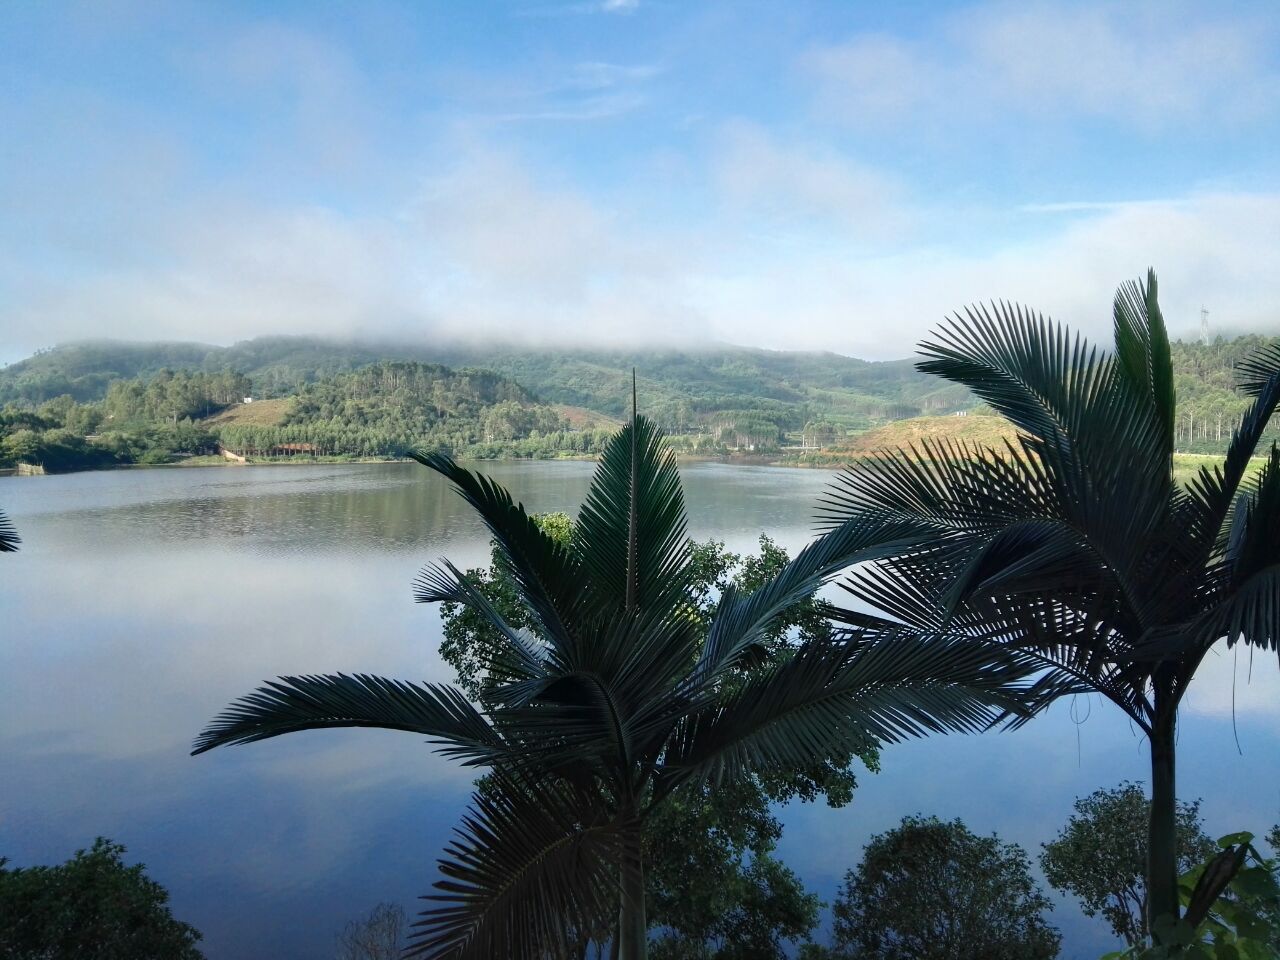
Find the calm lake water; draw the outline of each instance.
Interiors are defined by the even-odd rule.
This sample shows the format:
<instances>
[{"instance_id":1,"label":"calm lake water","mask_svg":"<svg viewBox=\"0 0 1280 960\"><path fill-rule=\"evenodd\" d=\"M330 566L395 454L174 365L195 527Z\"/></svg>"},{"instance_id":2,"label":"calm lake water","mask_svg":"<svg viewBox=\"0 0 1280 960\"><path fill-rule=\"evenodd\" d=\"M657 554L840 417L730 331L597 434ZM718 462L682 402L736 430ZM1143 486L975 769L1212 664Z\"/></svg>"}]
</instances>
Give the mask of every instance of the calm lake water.
<instances>
[{"instance_id":1,"label":"calm lake water","mask_svg":"<svg viewBox=\"0 0 1280 960\"><path fill-rule=\"evenodd\" d=\"M203 949L212 960L333 957L335 932L382 900L402 903L411 914L435 877L435 860L465 805L470 777L407 734L326 730L188 757L190 739L229 701L279 673L360 671L418 680L450 680L436 653L441 632L436 609L411 602L410 583L421 564L445 555L461 566L483 563L489 550L483 530L445 483L415 464L139 470L0 480L0 505L20 528L23 551L0 559L0 851L16 865L59 862L100 834L123 843L171 893L174 913L204 931ZM781 857L826 898L869 838L910 812L964 818L972 829L1021 843L1034 854L1067 818L1073 797L1146 775L1145 749L1118 711L1100 701L1062 703L1018 734L939 738L886 749L881 774L863 776L854 804L844 810L798 804L785 808ZM1181 736L1180 793L1202 799L1210 833L1266 829L1280 818L1280 687L1274 658L1242 659L1212 657L1193 691ZM761 530L794 551L811 537L811 510L830 473L700 463L683 469L693 535L749 550ZM593 469L586 463L496 463L483 465L533 511L577 510ZM1113 942L1067 901L1053 915L1065 935L1063 957L1096 957Z\"/></svg>"}]
</instances>

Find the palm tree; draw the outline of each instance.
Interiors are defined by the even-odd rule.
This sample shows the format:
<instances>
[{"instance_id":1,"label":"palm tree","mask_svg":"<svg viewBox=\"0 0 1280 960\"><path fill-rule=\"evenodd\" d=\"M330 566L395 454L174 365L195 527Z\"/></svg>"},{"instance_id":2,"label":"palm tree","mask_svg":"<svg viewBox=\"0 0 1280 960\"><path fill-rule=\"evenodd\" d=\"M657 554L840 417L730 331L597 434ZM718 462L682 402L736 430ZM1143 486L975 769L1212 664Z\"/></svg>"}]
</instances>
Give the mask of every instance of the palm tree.
<instances>
[{"instance_id":1,"label":"palm tree","mask_svg":"<svg viewBox=\"0 0 1280 960\"><path fill-rule=\"evenodd\" d=\"M842 526L858 516L880 516L889 524L911 521L933 529L932 542L856 570L845 585L875 612L843 611L842 619L869 632L930 634L942 629L1035 655L1052 671L1072 678L1114 702L1145 733L1150 745L1152 800L1148 876L1150 930L1166 943L1179 915L1175 829L1175 759L1177 710L1202 660L1219 640L1275 651L1280 633L1280 457L1274 445L1255 479L1248 479L1248 465L1280 396L1280 346L1269 347L1238 367L1240 389L1252 399L1221 467L1205 468L1183 489L1173 477L1175 396L1169 343L1159 307L1155 274L1121 287L1114 300L1115 353L1103 355L1049 320L1007 303L969 308L922 345L917 368L966 386L1018 427L1017 439L1001 448L931 441L864 460L842 474L827 497L827 520ZM1199 922L1201 904L1219 891L1205 889L1187 912L1186 923Z\"/></svg>"},{"instance_id":2,"label":"palm tree","mask_svg":"<svg viewBox=\"0 0 1280 960\"><path fill-rule=\"evenodd\" d=\"M14 527L3 512L0 510L0 552L16 552L21 541Z\"/></svg>"},{"instance_id":3,"label":"palm tree","mask_svg":"<svg viewBox=\"0 0 1280 960\"><path fill-rule=\"evenodd\" d=\"M647 948L641 840L646 819L681 787L717 783L932 731L983 729L1013 713L1015 723L1036 707L1044 691L1028 678L1036 667L1024 654L987 653L962 637L911 638L891 648L851 635L797 646L785 661L747 668L759 655L758 641L776 618L855 558L880 556L919 540L919 523L859 517L802 551L776 579L746 596L726 590L705 640L690 599L690 557L683 498L674 459L653 424L635 414L603 453L568 545L547 534L501 486L437 453L416 459L449 480L484 521L535 627L514 630L460 571L447 561L425 568L415 583L418 601L457 601L484 615L504 639L486 669L495 680L476 708L451 687L347 675L284 677L233 704L199 736L194 753L304 729L373 726L425 734L445 754L491 770L442 861L434 908L425 913L413 949L429 957L567 956L576 932L613 928L621 960L642 958Z\"/></svg>"}]
</instances>

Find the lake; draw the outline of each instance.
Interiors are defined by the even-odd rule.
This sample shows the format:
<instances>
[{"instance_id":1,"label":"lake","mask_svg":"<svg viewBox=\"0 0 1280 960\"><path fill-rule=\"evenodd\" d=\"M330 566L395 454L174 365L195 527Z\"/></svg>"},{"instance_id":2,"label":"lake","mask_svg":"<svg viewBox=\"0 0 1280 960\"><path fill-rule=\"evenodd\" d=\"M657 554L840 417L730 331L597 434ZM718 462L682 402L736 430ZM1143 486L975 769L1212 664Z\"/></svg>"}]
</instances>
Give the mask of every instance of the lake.
<instances>
[{"instance_id":1,"label":"lake","mask_svg":"<svg viewBox=\"0 0 1280 960\"><path fill-rule=\"evenodd\" d=\"M60 862L101 834L124 844L171 893L174 914L200 928L211 960L332 958L336 931L383 900L402 903L411 914L435 877L435 861L465 805L470 775L434 755L415 736L379 731L319 731L188 757L191 738L228 702L278 674L348 671L434 682L452 678L436 654L441 629L435 608L412 603L409 584L422 564L445 556L464 568L487 561L488 541L481 526L442 480L414 463L139 470L0 480L0 503L24 536L23 551L0 560L0 853L18 865ZM1092 697L1061 704L1020 732L939 738L887 748L879 775L864 774L851 807L792 804L780 813L787 827L778 855L828 899L868 838L910 812L963 818L973 830L1023 844L1033 856L1067 819L1074 797L1147 775L1145 747L1117 709ZM1209 832L1264 831L1280 818L1280 684L1274 659L1227 653L1207 661L1188 703L1180 743L1180 795L1201 798ZM748 551L762 530L793 552L811 537L813 505L832 474L816 471L696 463L682 469L693 534ZM482 464L533 511L577 510L594 466L574 462ZM1113 944L1105 929L1063 901L1052 917L1064 933L1063 957L1095 958Z\"/></svg>"}]
</instances>

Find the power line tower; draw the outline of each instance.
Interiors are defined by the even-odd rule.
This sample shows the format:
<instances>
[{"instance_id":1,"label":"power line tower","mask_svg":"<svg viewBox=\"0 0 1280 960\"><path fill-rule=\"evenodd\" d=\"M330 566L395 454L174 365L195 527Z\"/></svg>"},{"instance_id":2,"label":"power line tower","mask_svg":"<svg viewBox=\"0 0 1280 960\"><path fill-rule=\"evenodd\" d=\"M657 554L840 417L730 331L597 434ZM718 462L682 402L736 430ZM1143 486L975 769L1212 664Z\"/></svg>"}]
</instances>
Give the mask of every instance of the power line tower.
<instances>
[{"instance_id":1,"label":"power line tower","mask_svg":"<svg viewBox=\"0 0 1280 960\"><path fill-rule=\"evenodd\" d=\"M1200 312L1200 340L1202 345L1209 346L1209 332L1208 321L1209 311L1202 305Z\"/></svg>"}]
</instances>

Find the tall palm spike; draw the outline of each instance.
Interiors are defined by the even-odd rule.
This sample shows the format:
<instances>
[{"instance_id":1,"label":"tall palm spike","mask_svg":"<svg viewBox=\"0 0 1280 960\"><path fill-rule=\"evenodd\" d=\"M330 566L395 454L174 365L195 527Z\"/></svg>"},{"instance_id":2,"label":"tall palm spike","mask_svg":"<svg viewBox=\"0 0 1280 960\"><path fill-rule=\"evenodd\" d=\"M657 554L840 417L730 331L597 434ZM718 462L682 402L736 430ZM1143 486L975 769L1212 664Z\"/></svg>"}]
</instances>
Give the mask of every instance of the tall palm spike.
<instances>
[{"instance_id":1,"label":"tall palm spike","mask_svg":"<svg viewBox=\"0 0 1280 960\"><path fill-rule=\"evenodd\" d=\"M881 453L843 472L825 500L826 521L837 528L857 516L920 524L933 532L930 543L860 568L843 585L874 612L843 610L842 618L864 630L923 635L945 628L1004 649L1024 652L1112 700L1147 735L1151 749L1153 795L1148 878L1150 922L1177 922L1178 902L1174 837L1176 724L1179 706L1203 658L1219 639L1280 653L1280 453L1273 447L1255 481L1246 482L1247 466L1280 399L1280 349L1270 348L1242 365L1241 389L1254 400L1233 437L1224 467L1203 469L1185 490L1175 484L1172 471L1176 409L1169 342L1159 307L1154 271L1144 281L1124 284L1114 300L1115 353L1106 356L1041 316L1007 303L968 308L921 345L920 369L963 385L1014 423L1019 436L1001 449L934 442Z\"/></svg>"},{"instance_id":2,"label":"tall palm spike","mask_svg":"<svg viewBox=\"0 0 1280 960\"><path fill-rule=\"evenodd\" d=\"M631 458L629 506L628 513L629 526L627 556L627 580L626 609L631 612L636 606L637 581L638 476L639 472L638 427L638 412L636 382L636 373L633 367L632 376L632 409L630 447Z\"/></svg>"},{"instance_id":3,"label":"tall palm spike","mask_svg":"<svg viewBox=\"0 0 1280 960\"><path fill-rule=\"evenodd\" d=\"M1018 651L991 653L954 634L866 640L855 634L794 648L790 658L744 674L744 655L778 617L856 559L882 557L920 543L924 525L855 519L801 551L776 579L748 596L729 591L721 598L705 643L692 611L690 556L683 499L675 462L657 427L634 411L631 421L611 440L601 457L567 548L542 531L502 487L438 454L419 456L421 463L450 481L490 528L497 552L535 626L531 631L513 629L457 568L445 561L425 568L414 584L417 601L462 603L492 623L504 644L489 664L496 684L473 706L452 688L349 675L284 677L229 706L196 740L194 753L301 730L346 726L376 726L422 734L447 755L494 771L440 862L441 879L421 920L412 953L431 958L558 955L567 931L613 927L622 960L640 960L647 950L641 839L647 817L680 788L730 780L778 767L795 768L853 748L946 730L974 731L1029 714L1058 690L1035 677L1039 661Z\"/></svg>"}]
</instances>

